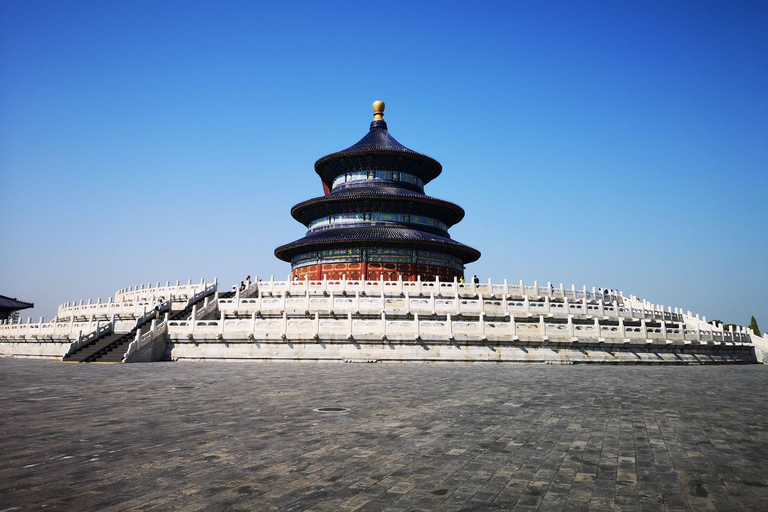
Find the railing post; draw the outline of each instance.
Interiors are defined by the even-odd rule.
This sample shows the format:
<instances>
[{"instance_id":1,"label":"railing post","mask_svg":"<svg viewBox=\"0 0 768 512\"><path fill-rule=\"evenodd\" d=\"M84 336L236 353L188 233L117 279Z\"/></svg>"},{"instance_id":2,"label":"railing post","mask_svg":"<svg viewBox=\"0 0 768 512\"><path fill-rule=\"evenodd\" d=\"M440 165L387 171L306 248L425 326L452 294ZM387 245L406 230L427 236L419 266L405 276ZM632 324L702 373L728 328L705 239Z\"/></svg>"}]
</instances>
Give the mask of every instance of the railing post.
<instances>
[{"instance_id":1,"label":"railing post","mask_svg":"<svg viewBox=\"0 0 768 512\"><path fill-rule=\"evenodd\" d=\"M699 315L697 314L695 318L695 325L697 340L700 341L701 339L700 323L699 319ZM688 315L691 316L691 312L689 310ZM712 340L714 341L714 333L712 336ZM713 332L714 327L709 331Z\"/></svg>"}]
</instances>

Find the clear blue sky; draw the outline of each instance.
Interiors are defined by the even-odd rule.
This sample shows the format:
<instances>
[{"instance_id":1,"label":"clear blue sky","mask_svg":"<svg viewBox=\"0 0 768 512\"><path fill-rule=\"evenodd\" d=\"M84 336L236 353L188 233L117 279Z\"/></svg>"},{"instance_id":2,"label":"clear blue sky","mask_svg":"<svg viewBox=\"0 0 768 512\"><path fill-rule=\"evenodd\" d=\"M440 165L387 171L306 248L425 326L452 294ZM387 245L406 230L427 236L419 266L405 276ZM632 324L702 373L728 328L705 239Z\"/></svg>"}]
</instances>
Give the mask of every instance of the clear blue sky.
<instances>
[{"instance_id":1,"label":"clear blue sky","mask_svg":"<svg viewBox=\"0 0 768 512\"><path fill-rule=\"evenodd\" d=\"M249 274L285 276L290 267L273 256L274 247L301 237L305 229L289 216L291 205L323 193L312 165L317 158L355 143L367 132L373 100L384 99L390 132L404 145L440 160L445 170L426 192L462 205L467 217L450 233L484 254L466 270L481 277L608 287L742 325L754 314L765 331L768 324L768 1L555 2L515 1L492 3L342 2L2 1L0 8L0 293L36 303L31 315L51 317L57 304L70 300L111 295L116 289L136 283L218 276L227 287Z\"/></svg>"}]
</instances>

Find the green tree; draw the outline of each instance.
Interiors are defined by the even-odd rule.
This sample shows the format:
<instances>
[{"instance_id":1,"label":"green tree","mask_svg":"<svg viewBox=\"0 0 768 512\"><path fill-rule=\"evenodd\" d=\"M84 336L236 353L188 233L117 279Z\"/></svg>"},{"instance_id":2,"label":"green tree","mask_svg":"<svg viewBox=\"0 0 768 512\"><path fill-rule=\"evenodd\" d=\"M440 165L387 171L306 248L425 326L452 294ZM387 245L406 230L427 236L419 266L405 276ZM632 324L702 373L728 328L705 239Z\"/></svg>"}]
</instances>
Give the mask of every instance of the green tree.
<instances>
[{"instance_id":1,"label":"green tree","mask_svg":"<svg viewBox=\"0 0 768 512\"><path fill-rule=\"evenodd\" d=\"M754 316L752 316L751 319L749 326L754 332L757 336L761 336L761 333L759 329L758 325Z\"/></svg>"}]
</instances>

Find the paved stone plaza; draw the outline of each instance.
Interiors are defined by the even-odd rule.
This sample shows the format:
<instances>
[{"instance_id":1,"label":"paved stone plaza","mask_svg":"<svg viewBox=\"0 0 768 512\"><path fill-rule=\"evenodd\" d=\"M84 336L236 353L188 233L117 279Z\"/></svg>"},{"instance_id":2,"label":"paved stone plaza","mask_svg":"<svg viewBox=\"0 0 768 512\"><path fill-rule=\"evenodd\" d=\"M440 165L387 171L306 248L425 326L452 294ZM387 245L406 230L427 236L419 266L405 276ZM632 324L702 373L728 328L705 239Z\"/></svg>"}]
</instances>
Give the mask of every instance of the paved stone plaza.
<instances>
[{"instance_id":1,"label":"paved stone plaza","mask_svg":"<svg viewBox=\"0 0 768 512\"><path fill-rule=\"evenodd\" d=\"M768 510L768 367L762 365L661 367L267 363L165 363L122 365L92 365L0 359L0 510L365 510ZM323 407L349 408L344 412L316 412Z\"/></svg>"}]
</instances>

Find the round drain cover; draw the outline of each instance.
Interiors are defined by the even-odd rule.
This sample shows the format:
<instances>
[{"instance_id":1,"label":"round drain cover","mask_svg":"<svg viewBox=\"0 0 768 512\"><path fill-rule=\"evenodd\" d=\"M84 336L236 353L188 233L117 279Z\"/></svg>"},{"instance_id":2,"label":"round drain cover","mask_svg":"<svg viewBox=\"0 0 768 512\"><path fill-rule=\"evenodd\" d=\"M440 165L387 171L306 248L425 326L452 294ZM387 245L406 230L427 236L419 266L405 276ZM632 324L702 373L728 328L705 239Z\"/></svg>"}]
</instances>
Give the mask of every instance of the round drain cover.
<instances>
[{"instance_id":1,"label":"round drain cover","mask_svg":"<svg viewBox=\"0 0 768 512\"><path fill-rule=\"evenodd\" d=\"M323 408L318 408L314 410L317 412L328 412L326 413L335 412L345 412L349 410L349 408L341 407L321 407Z\"/></svg>"}]
</instances>

